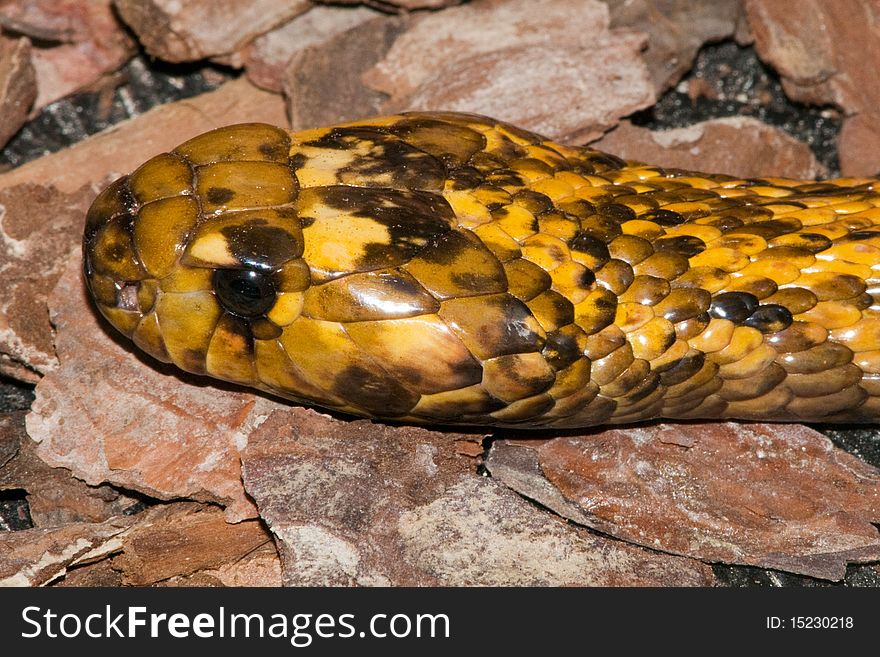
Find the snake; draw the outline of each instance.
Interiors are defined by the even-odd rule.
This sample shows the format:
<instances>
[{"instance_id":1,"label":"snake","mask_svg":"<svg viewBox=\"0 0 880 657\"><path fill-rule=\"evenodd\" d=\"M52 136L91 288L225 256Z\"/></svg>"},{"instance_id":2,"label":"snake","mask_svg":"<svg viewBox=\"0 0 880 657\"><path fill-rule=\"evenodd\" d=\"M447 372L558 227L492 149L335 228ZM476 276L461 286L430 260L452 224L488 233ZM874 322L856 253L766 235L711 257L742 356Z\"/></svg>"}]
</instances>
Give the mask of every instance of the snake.
<instances>
[{"instance_id":1,"label":"snake","mask_svg":"<svg viewBox=\"0 0 880 657\"><path fill-rule=\"evenodd\" d=\"M507 123L478 115L447 112L410 112L295 132L259 122L233 125L206 132L150 160L102 190L87 213L83 237L83 268L87 289L102 317L148 355L187 371L250 387L297 403L388 422L530 428L574 428L668 418L873 423L880 413L880 198L874 178L840 178L821 181L778 178L746 178L646 165L586 147L564 145Z\"/></svg>"}]
</instances>

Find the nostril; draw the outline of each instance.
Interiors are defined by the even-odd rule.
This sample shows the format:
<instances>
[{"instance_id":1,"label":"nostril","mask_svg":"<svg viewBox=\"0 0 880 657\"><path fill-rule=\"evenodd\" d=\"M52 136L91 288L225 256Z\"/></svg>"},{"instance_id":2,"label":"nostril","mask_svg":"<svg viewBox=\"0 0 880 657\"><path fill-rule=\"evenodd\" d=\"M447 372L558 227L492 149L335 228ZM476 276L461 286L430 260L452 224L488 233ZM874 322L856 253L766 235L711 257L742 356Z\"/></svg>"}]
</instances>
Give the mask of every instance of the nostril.
<instances>
[{"instance_id":1,"label":"nostril","mask_svg":"<svg viewBox=\"0 0 880 657\"><path fill-rule=\"evenodd\" d=\"M138 294L140 286L140 282L136 281L134 282L125 282L119 288L117 294L116 307L122 310L135 311L139 311Z\"/></svg>"}]
</instances>

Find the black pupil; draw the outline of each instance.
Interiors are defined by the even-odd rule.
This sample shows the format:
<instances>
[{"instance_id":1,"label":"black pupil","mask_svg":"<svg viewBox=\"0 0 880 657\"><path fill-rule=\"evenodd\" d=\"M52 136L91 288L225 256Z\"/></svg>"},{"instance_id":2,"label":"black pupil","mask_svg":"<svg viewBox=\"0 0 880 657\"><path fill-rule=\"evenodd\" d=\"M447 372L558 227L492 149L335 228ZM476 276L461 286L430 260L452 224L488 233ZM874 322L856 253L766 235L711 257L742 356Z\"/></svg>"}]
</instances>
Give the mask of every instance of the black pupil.
<instances>
[{"instance_id":1,"label":"black pupil","mask_svg":"<svg viewBox=\"0 0 880 657\"><path fill-rule=\"evenodd\" d=\"M222 306L229 312L244 317L256 317L264 314L273 306L275 299L275 290L270 275L258 271L246 269L221 269L214 272L213 284L216 295Z\"/></svg>"}]
</instances>

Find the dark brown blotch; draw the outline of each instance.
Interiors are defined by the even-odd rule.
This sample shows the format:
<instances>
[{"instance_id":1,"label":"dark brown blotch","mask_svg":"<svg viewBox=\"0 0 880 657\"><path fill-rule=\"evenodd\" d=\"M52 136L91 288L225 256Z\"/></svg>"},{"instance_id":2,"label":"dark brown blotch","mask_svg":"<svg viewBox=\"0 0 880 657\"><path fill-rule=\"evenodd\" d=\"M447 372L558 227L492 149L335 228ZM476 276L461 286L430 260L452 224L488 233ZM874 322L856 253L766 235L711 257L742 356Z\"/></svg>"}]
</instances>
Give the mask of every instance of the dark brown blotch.
<instances>
[{"instance_id":1,"label":"dark brown blotch","mask_svg":"<svg viewBox=\"0 0 880 657\"><path fill-rule=\"evenodd\" d=\"M475 152L467 164L474 167L485 174L505 168L506 164L506 160L497 152L490 153L484 150ZM518 156L524 153L524 149L508 141L507 144L514 150L513 155Z\"/></svg>"},{"instance_id":2,"label":"dark brown blotch","mask_svg":"<svg viewBox=\"0 0 880 657\"><path fill-rule=\"evenodd\" d=\"M405 267L423 286L440 299L445 299L450 297L500 293L508 290L504 267L478 237L469 231L450 231L441 235L423 248Z\"/></svg>"},{"instance_id":3,"label":"dark brown blotch","mask_svg":"<svg viewBox=\"0 0 880 657\"><path fill-rule=\"evenodd\" d=\"M778 286L776 282L769 278L754 276L745 276L732 279L728 285L726 291L729 292L745 292L751 294L760 300L764 300L778 291Z\"/></svg>"},{"instance_id":4,"label":"dark brown blotch","mask_svg":"<svg viewBox=\"0 0 880 657\"><path fill-rule=\"evenodd\" d=\"M798 248L810 253L815 254L824 251L832 246L832 240L823 234L805 232L792 235L786 240L786 245ZM880 236L880 233L876 233L875 236Z\"/></svg>"},{"instance_id":5,"label":"dark brown blotch","mask_svg":"<svg viewBox=\"0 0 880 657\"><path fill-rule=\"evenodd\" d=\"M519 191L513 195L512 201L535 215L554 209L552 201L544 194L530 190L525 189Z\"/></svg>"},{"instance_id":6,"label":"dark brown blotch","mask_svg":"<svg viewBox=\"0 0 880 657\"><path fill-rule=\"evenodd\" d=\"M580 343L586 337L583 332L575 326L565 326L557 330L548 332L546 342L542 351L542 355L551 367L558 371L565 369L583 356L583 349Z\"/></svg>"},{"instance_id":7,"label":"dark brown blotch","mask_svg":"<svg viewBox=\"0 0 880 657\"><path fill-rule=\"evenodd\" d=\"M595 274L592 270L588 269L584 269L579 275L577 281L577 286L583 289L588 289L592 287L596 282L596 278Z\"/></svg>"},{"instance_id":8,"label":"dark brown blotch","mask_svg":"<svg viewBox=\"0 0 880 657\"><path fill-rule=\"evenodd\" d=\"M525 304L511 295L506 293L485 296L457 298L449 299L441 304L439 315L456 333L476 357L483 359L509 354L542 351L545 341L545 335Z\"/></svg>"},{"instance_id":9,"label":"dark brown blotch","mask_svg":"<svg viewBox=\"0 0 880 657\"><path fill-rule=\"evenodd\" d=\"M806 350L823 343L827 334L821 330L817 331L813 323L801 321L793 321L790 326L776 333L769 334L765 339L767 343L774 347L779 353L792 353Z\"/></svg>"},{"instance_id":10,"label":"dark brown blotch","mask_svg":"<svg viewBox=\"0 0 880 657\"><path fill-rule=\"evenodd\" d=\"M657 390L661 383L660 376L656 371L649 371L641 380L638 384L631 388L623 397L629 406L646 398Z\"/></svg>"},{"instance_id":11,"label":"dark brown blotch","mask_svg":"<svg viewBox=\"0 0 880 657\"><path fill-rule=\"evenodd\" d=\"M599 283L616 294L624 294L634 281L635 276L632 267L627 263L621 260L611 259L600 269L595 272L597 283Z\"/></svg>"},{"instance_id":12,"label":"dark brown blotch","mask_svg":"<svg viewBox=\"0 0 880 657\"><path fill-rule=\"evenodd\" d=\"M574 322L574 311L572 303L564 296L552 290L548 290L526 303L532 313L546 331L551 331Z\"/></svg>"},{"instance_id":13,"label":"dark brown blotch","mask_svg":"<svg viewBox=\"0 0 880 657\"><path fill-rule=\"evenodd\" d=\"M633 209L625 205L618 203L609 203L600 205L597 209L598 214L618 223L623 223L635 219L637 215Z\"/></svg>"},{"instance_id":14,"label":"dark brown blotch","mask_svg":"<svg viewBox=\"0 0 880 657\"><path fill-rule=\"evenodd\" d=\"M717 228L725 233L732 231L743 226L745 222L738 218L730 216L722 216L708 222L707 225Z\"/></svg>"},{"instance_id":15,"label":"dark brown blotch","mask_svg":"<svg viewBox=\"0 0 880 657\"><path fill-rule=\"evenodd\" d=\"M608 262L611 257L606 243L585 231L580 231L568 242L569 250L588 255L590 259L590 268L598 269Z\"/></svg>"},{"instance_id":16,"label":"dark brown blotch","mask_svg":"<svg viewBox=\"0 0 880 657\"><path fill-rule=\"evenodd\" d=\"M244 266L266 271L270 271L276 269L285 263L302 255L304 245L289 232L277 226L268 225L267 220L256 217L244 223L225 226L220 231L225 238L230 252Z\"/></svg>"},{"instance_id":17,"label":"dark brown blotch","mask_svg":"<svg viewBox=\"0 0 880 657\"><path fill-rule=\"evenodd\" d=\"M291 170L295 172L297 170L303 167L309 159L302 153L298 152L289 157L289 166Z\"/></svg>"},{"instance_id":18,"label":"dark brown blotch","mask_svg":"<svg viewBox=\"0 0 880 657\"><path fill-rule=\"evenodd\" d=\"M640 218L656 223L661 226L675 226L683 223L687 220L683 215L677 212L661 208L644 213Z\"/></svg>"},{"instance_id":19,"label":"dark brown blotch","mask_svg":"<svg viewBox=\"0 0 880 657\"><path fill-rule=\"evenodd\" d=\"M654 306L654 313L658 314L674 324L696 317L707 311L711 303L711 295L708 291L698 288L675 288L662 300Z\"/></svg>"},{"instance_id":20,"label":"dark brown blotch","mask_svg":"<svg viewBox=\"0 0 880 657\"><path fill-rule=\"evenodd\" d=\"M250 326L254 339L266 340L275 339L282 335L283 329L264 317L261 317L250 320Z\"/></svg>"},{"instance_id":21,"label":"dark brown blotch","mask_svg":"<svg viewBox=\"0 0 880 657\"><path fill-rule=\"evenodd\" d=\"M581 230L585 233L607 244L609 244L616 238L623 234L619 223L606 216L594 214L580 221Z\"/></svg>"},{"instance_id":22,"label":"dark brown blotch","mask_svg":"<svg viewBox=\"0 0 880 657\"><path fill-rule=\"evenodd\" d=\"M833 274L822 277L810 283L810 288L820 301L851 299L865 294L867 285L864 280L860 277L848 274Z\"/></svg>"},{"instance_id":23,"label":"dark brown blotch","mask_svg":"<svg viewBox=\"0 0 880 657\"><path fill-rule=\"evenodd\" d=\"M471 190L483 183L485 179L485 175L477 169L471 166L464 166L466 167L451 168L447 174L448 182L450 182L453 190Z\"/></svg>"},{"instance_id":24,"label":"dark brown blotch","mask_svg":"<svg viewBox=\"0 0 880 657\"><path fill-rule=\"evenodd\" d=\"M766 208L757 205L747 204L742 204L737 207L728 208L723 211L720 218L726 220L730 220L732 224L737 223L741 225L749 223L753 223L772 219L774 215L772 211Z\"/></svg>"},{"instance_id":25,"label":"dark brown blotch","mask_svg":"<svg viewBox=\"0 0 880 657\"><path fill-rule=\"evenodd\" d=\"M759 307L747 318L742 323L743 325L755 328L764 333L775 333L783 330L789 327L793 321L792 316L789 310L781 305L773 304L766 304Z\"/></svg>"},{"instance_id":26,"label":"dark brown blotch","mask_svg":"<svg viewBox=\"0 0 880 657\"><path fill-rule=\"evenodd\" d=\"M578 305L576 319L577 324L589 335L595 334L613 323L616 315L618 299L616 294L609 290L602 288L597 288L587 299Z\"/></svg>"},{"instance_id":27,"label":"dark brown blotch","mask_svg":"<svg viewBox=\"0 0 880 657\"><path fill-rule=\"evenodd\" d=\"M118 282L140 280L147 274L136 255L133 242L131 227L131 216L123 214L114 216L84 243L85 255L84 268L87 276L97 273L105 274Z\"/></svg>"},{"instance_id":28,"label":"dark brown blotch","mask_svg":"<svg viewBox=\"0 0 880 657\"><path fill-rule=\"evenodd\" d=\"M379 127L352 126L334 128L320 138L307 143L308 146L338 150L361 148L368 144L368 152L355 158L350 164L339 169L336 175L339 182L359 186L378 186L399 189L416 189L436 191L442 189L446 176L445 166L436 158L424 151L414 147Z\"/></svg>"},{"instance_id":29,"label":"dark brown blotch","mask_svg":"<svg viewBox=\"0 0 880 657\"><path fill-rule=\"evenodd\" d=\"M729 233L752 234L761 237L767 241L769 241L779 236L797 231L802 228L802 224L797 218L779 218L745 225L727 232Z\"/></svg>"},{"instance_id":30,"label":"dark brown blotch","mask_svg":"<svg viewBox=\"0 0 880 657\"><path fill-rule=\"evenodd\" d=\"M524 179L516 172L510 169L502 168L490 172L486 177L486 183L501 187L519 187L525 185Z\"/></svg>"},{"instance_id":31,"label":"dark brown blotch","mask_svg":"<svg viewBox=\"0 0 880 657\"><path fill-rule=\"evenodd\" d=\"M358 266L360 270L376 269L386 266L394 266L411 258L431 241L451 230L456 215L443 196L423 191L407 191L377 188L363 188L344 186L328 186L314 190L324 204L352 215L370 218L386 227L388 231L388 242L364 244L364 256Z\"/></svg>"},{"instance_id":32,"label":"dark brown blotch","mask_svg":"<svg viewBox=\"0 0 880 657\"><path fill-rule=\"evenodd\" d=\"M404 415L415 406L421 396L406 388L378 367L369 368L359 365L349 365L334 377L332 392L358 406L375 415L389 417Z\"/></svg>"},{"instance_id":33,"label":"dark brown blotch","mask_svg":"<svg viewBox=\"0 0 880 657\"><path fill-rule=\"evenodd\" d=\"M626 162L622 159L616 156L598 151L587 151L583 162L578 162L577 170L585 175L592 175L597 172L607 170L617 170L625 168Z\"/></svg>"},{"instance_id":34,"label":"dark brown blotch","mask_svg":"<svg viewBox=\"0 0 880 657\"><path fill-rule=\"evenodd\" d=\"M858 310L863 311L875 304L875 299L873 295L867 291L857 296L848 300L848 302Z\"/></svg>"},{"instance_id":35,"label":"dark brown blotch","mask_svg":"<svg viewBox=\"0 0 880 657\"><path fill-rule=\"evenodd\" d=\"M729 320L737 324L741 324L755 312L759 305L759 300L754 295L744 292L727 292L715 296L712 300L709 310L710 315L715 318Z\"/></svg>"},{"instance_id":36,"label":"dark brown blotch","mask_svg":"<svg viewBox=\"0 0 880 657\"><path fill-rule=\"evenodd\" d=\"M449 122L420 117L418 118L406 118L394 124L388 130L413 146L443 161L449 166L462 166L476 153L484 149L486 145L485 137L480 133L466 126Z\"/></svg>"},{"instance_id":37,"label":"dark brown blotch","mask_svg":"<svg viewBox=\"0 0 880 657\"><path fill-rule=\"evenodd\" d=\"M221 187L210 187L206 193L207 200L213 205L223 205L232 200L235 196L235 192L229 188Z\"/></svg>"},{"instance_id":38,"label":"dark brown blotch","mask_svg":"<svg viewBox=\"0 0 880 657\"><path fill-rule=\"evenodd\" d=\"M702 369L705 362L705 355L701 352L695 350L688 353L683 357L664 366L659 367L655 370L660 374L661 383L666 386L672 386L687 380Z\"/></svg>"},{"instance_id":39,"label":"dark brown blotch","mask_svg":"<svg viewBox=\"0 0 880 657\"><path fill-rule=\"evenodd\" d=\"M877 238L880 238L880 231L862 230L851 232L841 239L851 241L860 241Z\"/></svg>"},{"instance_id":40,"label":"dark brown blotch","mask_svg":"<svg viewBox=\"0 0 880 657\"><path fill-rule=\"evenodd\" d=\"M700 334L708 325L711 319L708 312L703 312L689 319L675 323L675 333L678 340L688 340Z\"/></svg>"},{"instance_id":41,"label":"dark brown blotch","mask_svg":"<svg viewBox=\"0 0 880 657\"><path fill-rule=\"evenodd\" d=\"M656 252L670 252L679 254L687 258L697 255L705 250L706 245L700 238L689 235L681 235L679 236L660 238L653 243Z\"/></svg>"},{"instance_id":42,"label":"dark brown blotch","mask_svg":"<svg viewBox=\"0 0 880 657\"><path fill-rule=\"evenodd\" d=\"M557 204L557 208L565 213L570 215L578 219L585 219L595 214L596 210L594 205L588 201L583 199L576 199L561 202Z\"/></svg>"},{"instance_id":43,"label":"dark brown blotch","mask_svg":"<svg viewBox=\"0 0 880 657\"><path fill-rule=\"evenodd\" d=\"M504 267L510 294L523 301L527 301L537 296L552 286L552 280L549 274L539 266L523 258L519 258L504 264Z\"/></svg>"},{"instance_id":44,"label":"dark brown blotch","mask_svg":"<svg viewBox=\"0 0 880 657\"><path fill-rule=\"evenodd\" d=\"M258 147L258 151L269 160L279 161L282 160L288 151L287 144L276 142L263 142Z\"/></svg>"}]
</instances>

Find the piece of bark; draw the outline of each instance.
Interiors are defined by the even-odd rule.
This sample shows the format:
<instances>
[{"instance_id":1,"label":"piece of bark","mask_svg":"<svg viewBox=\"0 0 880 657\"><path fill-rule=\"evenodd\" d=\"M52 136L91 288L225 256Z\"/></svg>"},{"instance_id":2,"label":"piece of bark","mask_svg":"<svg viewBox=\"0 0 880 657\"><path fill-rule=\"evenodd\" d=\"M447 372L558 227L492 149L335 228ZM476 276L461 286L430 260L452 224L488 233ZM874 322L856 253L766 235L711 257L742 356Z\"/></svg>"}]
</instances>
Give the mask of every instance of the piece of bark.
<instances>
[{"instance_id":1,"label":"piece of bark","mask_svg":"<svg viewBox=\"0 0 880 657\"><path fill-rule=\"evenodd\" d=\"M26 120L31 106L37 95L35 70L31 60L31 49L30 40L26 38L12 39L0 38L0 149L16 133Z\"/></svg>"},{"instance_id":2,"label":"piece of bark","mask_svg":"<svg viewBox=\"0 0 880 657\"><path fill-rule=\"evenodd\" d=\"M113 567L114 558L111 554L107 557L81 565L77 565L68 569L61 578L51 582L51 586L62 587L118 587L123 585L122 573Z\"/></svg>"},{"instance_id":3,"label":"piece of bark","mask_svg":"<svg viewBox=\"0 0 880 657\"><path fill-rule=\"evenodd\" d=\"M876 106L844 119L838 142L838 156L842 175L875 177L880 175L880 158L877 153L880 148L880 112Z\"/></svg>"},{"instance_id":4,"label":"piece of bark","mask_svg":"<svg viewBox=\"0 0 880 657\"><path fill-rule=\"evenodd\" d=\"M197 586L252 587L278 587L282 585L281 563L277 551L270 537L266 543L256 548L251 552L233 561L223 564L218 567L201 570L189 575L176 575L156 584L160 586L188 587Z\"/></svg>"},{"instance_id":5,"label":"piece of bark","mask_svg":"<svg viewBox=\"0 0 880 657\"><path fill-rule=\"evenodd\" d=\"M43 378L36 387L36 398L26 419L28 433L38 444L37 455L52 466L69 468L75 476L92 485L108 483L161 499L189 498L223 505L230 522L256 516L256 509L243 491L240 476L239 450L251 430L278 404L268 398L188 374L137 353L137 349L99 318L87 298L81 276L81 257L74 253L49 300L50 317L56 329L56 347L61 366Z\"/></svg>"},{"instance_id":6,"label":"piece of bark","mask_svg":"<svg viewBox=\"0 0 880 657\"><path fill-rule=\"evenodd\" d=\"M742 13L741 0L602 0L609 6L612 28L622 27L640 30L649 35L647 47L642 55L648 67L655 90L658 96L676 84L691 67L698 51L705 43L718 41L732 36L736 32Z\"/></svg>"},{"instance_id":7,"label":"piece of bark","mask_svg":"<svg viewBox=\"0 0 880 657\"><path fill-rule=\"evenodd\" d=\"M256 37L308 10L311 5L310 0L254 0L247 2L236 0L190 0L184 3L177 0L113 0L121 19L137 34L140 41L152 56L171 62L186 62L234 52L242 48Z\"/></svg>"},{"instance_id":8,"label":"piece of bark","mask_svg":"<svg viewBox=\"0 0 880 657\"><path fill-rule=\"evenodd\" d=\"M768 176L813 179L827 174L806 144L795 139L782 130L749 117L732 117L709 120L686 127L659 131L653 131L623 121L617 127L591 146L629 160L636 160L652 165L711 173L721 173L744 178Z\"/></svg>"},{"instance_id":9,"label":"piece of bark","mask_svg":"<svg viewBox=\"0 0 880 657\"><path fill-rule=\"evenodd\" d=\"M455 63L471 57L513 47L560 45L572 43L588 48L594 39L607 32L610 21L607 6L595 0L478 0L466 5L420 16L409 30L397 40L385 58L374 66L365 77L368 84L378 90L395 97L411 94L426 82L435 77L439 66Z\"/></svg>"},{"instance_id":10,"label":"piece of bark","mask_svg":"<svg viewBox=\"0 0 880 657\"><path fill-rule=\"evenodd\" d=\"M831 3L820 0L746 0L745 7L758 54L780 73L784 90L789 97L810 104L832 104L842 108L846 116L838 145L841 171L846 176L875 175L880 169L880 91L874 77L874 71L880 63L880 6L871 0L841 0Z\"/></svg>"},{"instance_id":11,"label":"piece of bark","mask_svg":"<svg viewBox=\"0 0 880 657\"><path fill-rule=\"evenodd\" d=\"M447 434L416 427L394 427L365 421L341 422L305 409L276 410L250 437L243 458L243 480L276 538L287 586L352 585L708 585L713 581L709 568L691 560L657 554L599 536L565 523L524 501L510 490L476 474L473 460L455 454L455 439L467 440L467 434Z\"/></svg>"},{"instance_id":12,"label":"piece of bark","mask_svg":"<svg viewBox=\"0 0 880 657\"><path fill-rule=\"evenodd\" d=\"M258 520L249 520L236 524L226 523L222 509L190 503L179 503L151 509L140 517L137 524L120 536L121 554L114 559L114 567L122 571L124 584L140 586L149 585L174 577L186 577L201 571L216 570L228 564L233 564L265 545L271 546L271 536Z\"/></svg>"},{"instance_id":13,"label":"piece of bark","mask_svg":"<svg viewBox=\"0 0 880 657\"><path fill-rule=\"evenodd\" d=\"M25 412L0 414L0 490L22 489L26 492L29 511L35 527L43 528L83 522L98 523L122 514L138 500L105 485L92 487L73 477L68 469L50 467L35 455L35 444L27 435L25 428ZM4 466L2 456L4 442L16 446L14 456Z\"/></svg>"},{"instance_id":14,"label":"piece of bark","mask_svg":"<svg viewBox=\"0 0 880 657\"><path fill-rule=\"evenodd\" d=\"M0 188L0 268L3 272L0 285L0 373L32 384L57 366L46 304L48 293L59 278L66 257L78 244L84 217L94 192L84 186L70 193L36 184L19 184L11 187Z\"/></svg>"},{"instance_id":15,"label":"piece of bark","mask_svg":"<svg viewBox=\"0 0 880 657\"><path fill-rule=\"evenodd\" d=\"M251 82L257 86L276 93L282 93L284 71L293 55L309 47L320 46L337 35L380 15L377 11L364 7L317 6L277 28L258 37L246 47L242 55L244 67ZM337 56L336 66L344 65L349 58Z\"/></svg>"},{"instance_id":16,"label":"piece of bark","mask_svg":"<svg viewBox=\"0 0 880 657\"><path fill-rule=\"evenodd\" d=\"M292 129L298 130L361 118L380 113L387 96L366 86L361 81L362 74L385 55L396 39L410 23L406 17L380 16L333 37L321 44L301 50L291 58L285 70L282 82L287 99Z\"/></svg>"},{"instance_id":17,"label":"piece of bark","mask_svg":"<svg viewBox=\"0 0 880 657\"><path fill-rule=\"evenodd\" d=\"M442 68L434 78L405 100L392 100L382 108L387 111L443 109L484 114L563 142L579 144L599 137L622 117L653 104L654 95L646 70L638 55L643 39L636 35L618 35L597 41L590 48L529 46L515 47L462 61Z\"/></svg>"},{"instance_id":18,"label":"piece of bark","mask_svg":"<svg viewBox=\"0 0 880 657\"><path fill-rule=\"evenodd\" d=\"M693 425L669 424L617 429L542 441L496 441L486 464L493 476L568 519L636 544L707 561L743 564L772 568L836 581L844 577L847 562L875 561L880 557L880 536L874 525L880 518L880 471L834 447L826 437L800 425L726 423Z\"/></svg>"},{"instance_id":19,"label":"piece of bark","mask_svg":"<svg viewBox=\"0 0 880 657\"><path fill-rule=\"evenodd\" d=\"M426 15L396 41L384 59L364 75L366 84L391 96L382 108L386 113L409 109L470 111L491 116L556 139L574 142L597 138L620 118L654 102L654 90L639 52L645 43L644 34L621 30L609 31L608 7L598 1L564 0L492 0L469 4Z\"/></svg>"},{"instance_id":20,"label":"piece of bark","mask_svg":"<svg viewBox=\"0 0 880 657\"><path fill-rule=\"evenodd\" d=\"M52 583L59 587L108 586L173 586L276 587L281 585L281 570L279 557L269 534L263 530L262 538L255 528L255 521L248 521L242 526L220 524L222 516L217 509L194 509L190 503L179 503L145 513L137 518L137 524L117 537L118 545L117 551L101 559L68 569L63 578ZM217 531L213 536L209 534L211 527ZM229 545L219 545L223 541L228 541Z\"/></svg>"},{"instance_id":21,"label":"piece of bark","mask_svg":"<svg viewBox=\"0 0 880 657\"><path fill-rule=\"evenodd\" d=\"M19 454L22 438L27 436L24 427L24 421L25 411L15 411L13 412L0 413L0 482L4 476L4 466Z\"/></svg>"},{"instance_id":22,"label":"piece of bark","mask_svg":"<svg viewBox=\"0 0 880 657\"><path fill-rule=\"evenodd\" d=\"M134 519L117 517L102 523L78 523L55 528L26 530L11 532L0 532L0 586L43 586L63 576L68 568L82 562L99 559L120 549L118 536L132 523Z\"/></svg>"},{"instance_id":23,"label":"piece of bark","mask_svg":"<svg viewBox=\"0 0 880 657\"><path fill-rule=\"evenodd\" d=\"M262 121L284 125L286 121L282 98L258 89L243 79L224 84L218 91L159 107L66 149L43 157L0 175L0 296L0 373L32 384L57 365L51 328L45 302L71 252L79 251L82 227L88 205L102 186L120 174L129 173L151 156L167 151L200 132L238 121Z\"/></svg>"},{"instance_id":24,"label":"piece of bark","mask_svg":"<svg viewBox=\"0 0 880 657\"><path fill-rule=\"evenodd\" d=\"M9 32L27 35L45 46L33 48L32 58L38 91L34 106L34 112L56 100L94 83L104 75L120 68L135 52L135 43L117 21L110 0L93 0L86 2L75 0L14 0L0 3L0 25Z\"/></svg>"}]
</instances>

